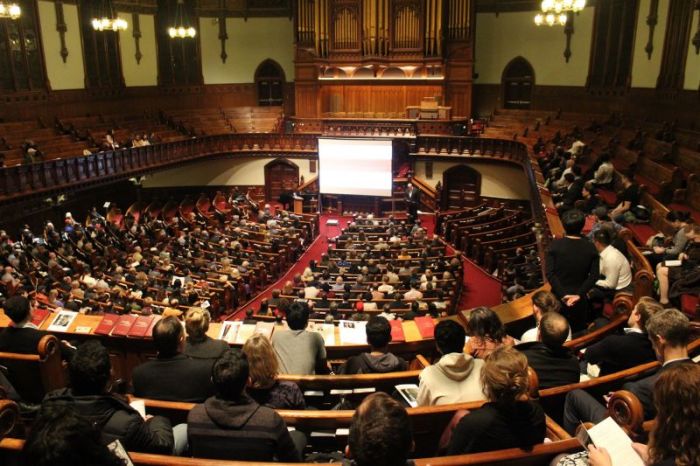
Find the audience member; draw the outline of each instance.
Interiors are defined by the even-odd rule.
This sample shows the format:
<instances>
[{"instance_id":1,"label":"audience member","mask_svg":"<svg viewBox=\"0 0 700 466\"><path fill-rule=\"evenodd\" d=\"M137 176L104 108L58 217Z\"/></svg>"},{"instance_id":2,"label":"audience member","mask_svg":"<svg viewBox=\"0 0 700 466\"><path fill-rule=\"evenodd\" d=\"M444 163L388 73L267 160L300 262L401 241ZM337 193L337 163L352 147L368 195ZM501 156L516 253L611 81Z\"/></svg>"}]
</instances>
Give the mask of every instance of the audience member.
<instances>
[{"instance_id":1,"label":"audience member","mask_svg":"<svg viewBox=\"0 0 700 466\"><path fill-rule=\"evenodd\" d=\"M574 209L563 213L562 221L566 236L552 241L547 249L545 265L547 278L554 294L564 305L561 311L570 324L574 334L583 331L586 327L588 320L588 303L587 294L594 285L599 275L599 256L597 250L588 240L581 237L581 231L585 223L585 216L581 211Z\"/></svg>"},{"instance_id":2,"label":"audience member","mask_svg":"<svg viewBox=\"0 0 700 466\"><path fill-rule=\"evenodd\" d=\"M258 404L246 392L245 388L250 376L247 358L242 351L234 349L228 351L214 363L211 376L216 390L216 395L209 398L202 404L198 404L189 412L187 420L189 441L191 453L198 458L209 458L248 461L264 461L301 462L305 440L304 435L297 431L289 432L283 419L272 409Z\"/></svg>"},{"instance_id":3,"label":"audience member","mask_svg":"<svg viewBox=\"0 0 700 466\"><path fill-rule=\"evenodd\" d=\"M70 388L61 389L48 393L42 405L42 409L57 406L65 407L85 418L101 433L104 443L110 443L115 440L119 440L126 450L156 453L180 454L184 452L187 442L186 425L176 426L175 432L168 419L160 416L150 417L146 420L124 400L107 392L111 374L111 364L109 354L106 348L96 340L89 340L78 347L69 364L69 371Z\"/></svg>"},{"instance_id":4,"label":"audience member","mask_svg":"<svg viewBox=\"0 0 700 466\"><path fill-rule=\"evenodd\" d=\"M346 374L385 373L391 372L407 370L409 364L404 360L389 352L388 346L392 339L391 332L391 326L386 318L379 316L373 316L368 321L366 327L367 342L370 346L370 352L352 356L340 367L339 374Z\"/></svg>"},{"instance_id":5,"label":"audience member","mask_svg":"<svg viewBox=\"0 0 700 466\"><path fill-rule=\"evenodd\" d=\"M633 210L639 203L641 192L640 186L634 181L634 173L631 171L622 173L621 178L623 189L617 200L618 204L617 205L610 214L614 221L621 224L627 222L631 222L637 219L633 211Z\"/></svg>"},{"instance_id":6,"label":"audience member","mask_svg":"<svg viewBox=\"0 0 700 466\"><path fill-rule=\"evenodd\" d=\"M588 346L583 355L583 361L591 365L595 365L600 369L598 375L603 376L655 360L655 353L646 331L646 325L650 317L663 309L652 297L641 297L630 314L628 321L628 327L624 329L624 333L608 335L600 341ZM593 375L591 370L588 370L589 375Z\"/></svg>"},{"instance_id":7,"label":"audience member","mask_svg":"<svg viewBox=\"0 0 700 466\"><path fill-rule=\"evenodd\" d=\"M228 349L228 345L225 341L211 338L207 334L210 322L210 315L208 311L200 308L191 308L185 315L185 326L187 333L184 354L190 358L201 359L217 359Z\"/></svg>"},{"instance_id":8,"label":"audience member","mask_svg":"<svg viewBox=\"0 0 700 466\"><path fill-rule=\"evenodd\" d=\"M463 351L465 343L465 329L456 322L451 320L443 320L436 325L434 334L437 349L441 356L438 362L425 368L420 374L417 401L419 406L434 405L439 405L485 399L479 374L484 363L483 360L474 358Z\"/></svg>"},{"instance_id":9,"label":"audience member","mask_svg":"<svg viewBox=\"0 0 700 466\"><path fill-rule=\"evenodd\" d=\"M589 317L591 318L600 316L605 302L612 302L616 294L620 292L633 292L632 272L630 264L626 257L616 248L612 244L612 238L613 232L607 228L603 228L594 233L593 243L600 256L599 262L600 276L595 285L589 292L589 299L595 314Z\"/></svg>"},{"instance_id":10,"label":"audience member","mask_svg":"<svg viewBox=\"0 0 700 466\"><path fill-rule=\"evenodd\" d=\"M38 466L126 466L126 462L113 453L104 443L101 433L86 419L78 415L74 410L64 406L54 406L41 409L24 444L21 455L22 464Z\"/></svg>"},{"instance_id":11,"label":"audience member","mask_svg":"<svg viewBox=\"0 0 700 466\"><path fill-rule=\"evenodd\" d=\"M285 374L306 375L329 372L326 360L326 351L323 338L319 333L306 331L310 311L306 307L298 303L292 303L287 312L288 330L274 331L272 338L272 344L277 356L280 366L280 372Z\"/></svg>"},{"instance_id":12,"label":"audience member","mask_svg":"<svg viewBox=\"0 0 700 466\"><path fill-rule=\"evenodd\" d=\"M699 282L700 270L700 224L693 224L686 233L688 241L683 251L677 258L682 262L679 266L675 265L673 266L669 265L665 262L661 263L657 266L657 277L659 284L659 301L664 306L669 304L671 298L679 297L682 293L696 294L700 294L700 286Z\"/></svg>"},{"instance_id":13,"label":"audience member","mask_svg":"<svg viewBox=\"0 0 700 466\"><path fill-rule=\"evenodd\" d=\"M580 371L577 357L567 348L563 346L570 331L568 322L560 313L550 312L543 315L539 324L538 341L521 344L515 347L526 356L530 367L537 372L540 390L578 382L580 378Z\"/></svg>"},{"instance_id":14,"label":"audience member","mask_svg":"<svg viewBox=\"0 0 700 466\"><path fill-rule=\"evenodd\" d=\"M249 364L249 381L247 387L248 394L260 405L276 409L305 409L306 405L303 393L295 383L291 382L278 380L279 370L279 364L273 348L269 340L263 334L254 334L244 343L243 350Z\"/></svg>"},{"instance_id":15,"label":"audience member","mask_svg":"<svg viewBox=\"0 0 700 466\"><path fill-rule=\"evenodd\" d=\"M514 343L514 339L508 335L502 322L496 313L491 309L487 307L476 307L467 315L467 332L469 339L466 345L466 352L476 358L484 359L493 351L497 348L503 346L512 346Z\"/></svg>"},{"instance_id":16,"label":"audience member","mask_svg":"<svg viewBox=\"0 0 700 466\"><path fill-rule=\"evenodd\" d=\"M687 346L690 336L690 328L688 318L676 309L665 309L655 313L649 318L646 328L657 358L662 364L661 368L654 374L634 382L626 383L622 388L630 391L637 396L642 404L645 419L652 419L655 414L652 397L653 387L661 374L671 367L693 363L688 357ZM607 409L588 393L579 389L568 393L565 401L563 426L569 433L573 435L581 422L599 422L607 416Z\"/></svg>"},{"instance_id":17,"label":"audience member","mask_svg":"<svg viewBox=\"0 0 700 466\"><path fill-rule=\"evenodd\" d=\"M368 396L354 412L350 429L348 443L344 454L352 460L344 464L354 466L410 466L414 463L408 458L413 448L412 434L410 420L404 407L385 393L380 392Z\"/></svg>"},{"instance_id":18,"label":"audience member","mask_svg":"<svg viewBox=\"0 0 700 466\"><path fill-rule=\"evenodd\" d=\"M151 398L170 401L201 402L213 393L213 387L211 381L212 360L188 358L183 352L185 344L185 336L181 323L174 317L163 317L155 326L153 332L153 343L157 351L157 358L139 365L134 369L132 377L133 393L138 397Z\"/></svg>"},{"instance_id":19,"label":"audience member","mask_svg":"<svg viewBox=\"0 0 700 466\"><path fill-rule=\"evenodd\" d=\"M512 348L502 347L490 354L481 370L481 377L488 402L481 407L462 417L452 433L447 453L451 455L480 452L512 448L528 449L544 441L546 431L544 411L538 402L530 400L528 393L529 389L528 362L525 356Z\"/></svg>"},{"instance_id":20,"label":"audience member","mask_svg":"<svg viewBox=\"0 0 700 466\"><path fill-rule=\"evenodd\" d=\"M38 350L38 345L41 339L49 333L41 330L31 322L33 311L31 303L27 297L20 295L16 295L6 300L3 307L5 315L10 318L11 324L4 328L0 329L0 351L29 354L37 354ZM67 360L72 356L74 350L66 341L61 341L61 353L63 358Z\"/></svg>"},{"instance_id":21,"label":"audience member","mask_svg":"<svg viewBox=\"0 0 700 466\"><path fill-rule=\"evenodd\" d=\"M532 294L532 302L533 316L536 322L536 326L524 332L520 339L520 343L525 343L537 341L539 323L543 315L549 312L559 312L561 304L556 297L551 292L544 290L539 290ZM567 341L571 339L571 333L567 337Z\"/></svg>"}]
</instances>

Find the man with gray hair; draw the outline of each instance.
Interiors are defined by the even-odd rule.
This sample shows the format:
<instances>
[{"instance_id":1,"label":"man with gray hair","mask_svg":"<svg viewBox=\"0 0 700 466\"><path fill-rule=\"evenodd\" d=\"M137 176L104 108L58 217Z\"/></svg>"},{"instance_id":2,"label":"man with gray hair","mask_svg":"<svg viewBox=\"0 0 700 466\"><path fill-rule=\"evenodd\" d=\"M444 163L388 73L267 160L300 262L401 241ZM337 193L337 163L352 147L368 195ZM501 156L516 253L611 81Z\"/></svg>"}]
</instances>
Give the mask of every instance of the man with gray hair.
<instances>
[{"instance_id":1,"label":"man with gray hair","mask_svg":"<svg viewBox=\"0 0 700 466\"><path fill-rule=\"evenodd\" d=\"M654 385L661 373L671 367L681 364L693 363L688 355L687 346L690 339L690 328L689 319L680 311L676 309L664 309L650 317L645 326L658 360L663 364L654 374L636 381L627 383L622 387L637 396L644 409L644 416L645 420L652 419L656 414L653 401L653 391ZM574 434L581 422L590 422L597 423L607 417L607 408L583 390L575 390L567 394L564 411L564 427L570 434Z\"/></svg>"}]
</instances>

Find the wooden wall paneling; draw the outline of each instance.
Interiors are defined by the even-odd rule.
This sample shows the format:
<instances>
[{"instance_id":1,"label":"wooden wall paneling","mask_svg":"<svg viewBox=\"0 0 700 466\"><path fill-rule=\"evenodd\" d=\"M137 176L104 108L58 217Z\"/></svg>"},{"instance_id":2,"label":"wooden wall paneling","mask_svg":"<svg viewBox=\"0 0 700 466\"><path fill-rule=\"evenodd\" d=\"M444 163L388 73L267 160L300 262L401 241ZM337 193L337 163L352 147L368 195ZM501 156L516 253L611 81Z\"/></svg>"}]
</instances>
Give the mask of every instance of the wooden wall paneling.
<instances>
[{"instance_id":1,"label":"wooden wall paneling","mask_svg":"<svg viewBox=\"0 0 700 466\"><path fill-rule=\"evenodd\" d=\"M694 0L674 0L670 2L660 72L657 82L657 88L663 90L675 90L682 89L684 84L685 68L692 24L694 10L696 5Z\"/></svg>"}]
</instances>

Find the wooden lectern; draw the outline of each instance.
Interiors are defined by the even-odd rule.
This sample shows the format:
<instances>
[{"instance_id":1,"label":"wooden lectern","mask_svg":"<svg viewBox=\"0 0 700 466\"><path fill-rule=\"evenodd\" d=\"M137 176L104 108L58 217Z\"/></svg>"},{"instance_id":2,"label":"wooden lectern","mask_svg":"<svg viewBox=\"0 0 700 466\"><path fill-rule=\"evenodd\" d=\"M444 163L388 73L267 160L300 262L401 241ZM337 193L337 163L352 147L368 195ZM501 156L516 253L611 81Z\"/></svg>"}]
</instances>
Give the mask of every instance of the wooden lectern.
<instances>
[{"instance_id":1,"label":"wooden lectern","mask_svg":"<svg viewBox=\"0 0 700 466\"><path fill-rule=\"evenodd\" d=\"M295 214L299 214L299 215L303 214L303 198L297 198L295 195L293 202L293 210Z\"/></svg>"}]
</instances>

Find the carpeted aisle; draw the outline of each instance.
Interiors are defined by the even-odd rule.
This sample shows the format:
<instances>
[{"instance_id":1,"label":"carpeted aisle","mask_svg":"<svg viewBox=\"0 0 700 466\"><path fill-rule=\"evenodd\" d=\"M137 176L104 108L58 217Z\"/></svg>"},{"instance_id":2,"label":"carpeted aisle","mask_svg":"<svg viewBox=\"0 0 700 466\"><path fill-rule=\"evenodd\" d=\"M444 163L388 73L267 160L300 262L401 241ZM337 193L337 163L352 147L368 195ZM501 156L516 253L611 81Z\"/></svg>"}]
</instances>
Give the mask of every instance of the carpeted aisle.
<instances>
[{"instance_id":1,"label":"carpeted aisle","mask_svg":"<svg viewBox=\"0 0 700 466\"><path fill-rule=\"evenodd\" d=\"M501 304L502 296L501 282L476 265L468 259L463 259L464 271L464 286L458 308L460 310L470 309L479 306L487 306L489 307Z\"/></svg>"}]
</instances>

